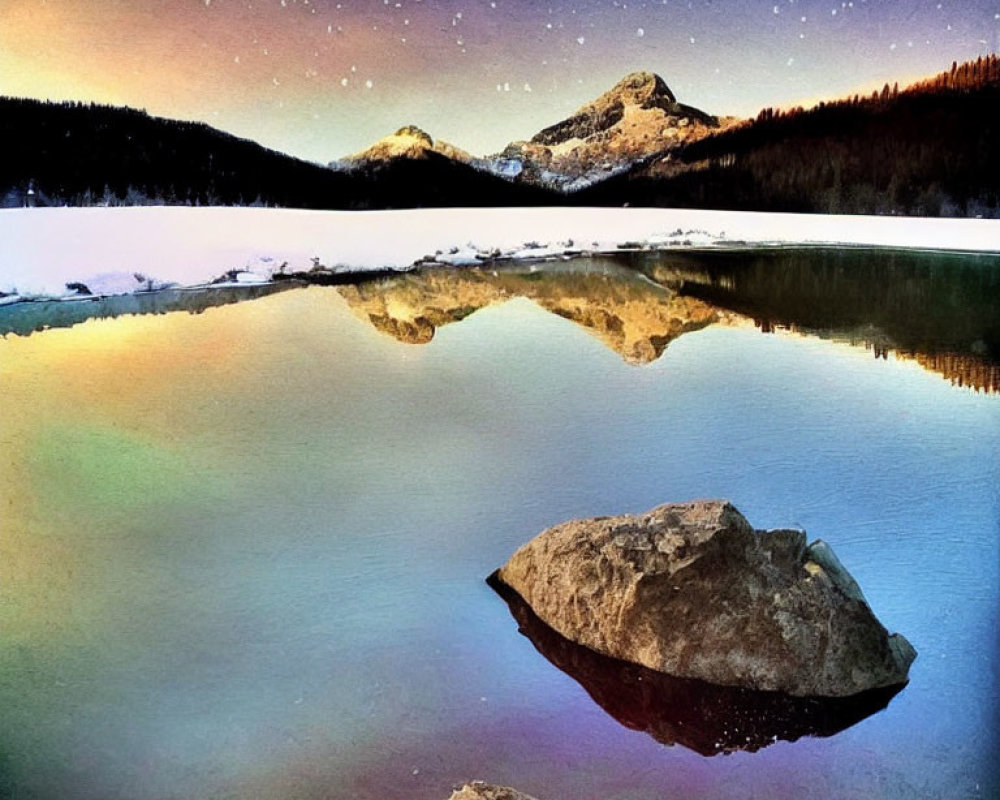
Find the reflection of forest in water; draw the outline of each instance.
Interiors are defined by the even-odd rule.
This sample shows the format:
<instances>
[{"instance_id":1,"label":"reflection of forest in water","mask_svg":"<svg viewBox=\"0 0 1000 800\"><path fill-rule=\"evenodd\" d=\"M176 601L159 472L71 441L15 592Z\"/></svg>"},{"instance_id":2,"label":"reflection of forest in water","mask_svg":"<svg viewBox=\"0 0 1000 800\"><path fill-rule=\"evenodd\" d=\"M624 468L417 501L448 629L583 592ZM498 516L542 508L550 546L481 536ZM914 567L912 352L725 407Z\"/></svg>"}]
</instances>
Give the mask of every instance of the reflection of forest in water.
<instances>
[{"instance_id":1,"label":"reflection of forest in water","mask_svg":"<svg viewBox=\"0 0 1000 800\"><path fill-rule=\"evenodd\" d=\"M198 314L211 308L259 298L295 287L291 284L272 283L256 285L186 288L167 288L154 291L114 296L83 296L67 300L31 301L0 307L0 335L14 334L27 335L47 329L69 327L93 319L113 318L130 315L161 314L180 311Z\"/></svg>"},{"instance_id":2,"label":"reflection of forest in water","mask_svg":"<svg viewBox=\"0 0 1000 800\"><path fill-rule=\"evenodd\" d=\"M420 270L375 280L359 274L356 282L336 287L357 316L400 341L419 345L431 341L438 327L459 321L482 308L524 296L548 311L579 324L632 364L650 363L661 356L671 340L712 324L737 325L755 324L763 333L785 330L865 347L881 359L890 354L913 361L961 386L989 392L1000 392L1000 258L993 256L875 250L814 248L747 251L645 252L535 264ZM290 282L269 286L191 291L173 289L150 294L67 302L27 303L0 309L0 333L29 333L49 327L66 327L90 318L184 310L197 313L215 305L251 299L298 285Z\"/></svg>"},{"instance_id":3,"label":"reflection of forest in water","mask_svg":"<svg viewBox=\"0 0 1000 800\"><path fill-rule=\"evenodd\" d=\"M383 331L411 344L430 341L436 328L462 319L480 308L516 297L527 297L545 309L582 325L631 363L645 363L658 358L672 339L711 324L755 324L764 332L785 329L865 347L883 359L889 353L908 358L962 386L993 392L1000 390L1000 260L995 257L881 251L809 249L749 252L643 253L542 265L532 268L422 271L387 280L339 288L357 314Z\"/></svg>"},{"instance_id":4,"label":"reflection of forest in water","mask_svg":"<svg viewBox=\"0 0 1000 800\"><path fill-rule=\"evenodd\" d=\"M688 297L693 297L749 318L765 333L781 328L865 347L883 359L890 353L913 360L959 385L992 392L1000 391L1000 258L995 256L852 249L804 249L736 253L720 251L691 254L637 254L629 260L635 268Z\"/></svg>"},{"instance_id":5,"label":"reflection of forest in water","mask_svg":"<svg viewBox=\"0 0 1000 800\"><path fill-rule=\"evenodd\" d=\"M711 324L754 324L765 333L783 329L865 347L882 359L891 353L918 363L959 385L990 392L1000 391L1000 259L993 257L863 250L808 249L749 252L637 253L521 268L424 271L364 285L341 287L340 291L359 316L404 342L429 342L438 326L461 320L479 308L523 296L551 312L580 324L631 363L647 363L659 357L672 339Z\"/></svg>"}]
</instances>

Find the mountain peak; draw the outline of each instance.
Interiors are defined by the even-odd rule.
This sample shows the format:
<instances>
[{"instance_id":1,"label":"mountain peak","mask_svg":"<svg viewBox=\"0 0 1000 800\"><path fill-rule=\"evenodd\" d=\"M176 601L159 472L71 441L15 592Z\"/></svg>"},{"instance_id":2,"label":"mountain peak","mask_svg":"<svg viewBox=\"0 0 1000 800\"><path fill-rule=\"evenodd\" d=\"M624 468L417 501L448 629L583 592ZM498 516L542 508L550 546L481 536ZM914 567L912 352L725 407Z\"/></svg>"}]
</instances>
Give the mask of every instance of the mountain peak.
<instances>
[{"instance_id":1,"label":"mountain peak","mask_svg":"<svg viewBox=\"0 0 1000 800\"><path fill-rule=\"evenodd\" d=\"M571 116L540 131L528 142L514 142L495 158L500 169L522 181L569 187L578 182L596 180L626 168L637 160L654 157L664 157L667 153L732 123L732 119L721 120L696 108L680 103L661 76L649 71L636 71L625 76L601 96L577 109Z\"/></svg>"},{"instance_id":2,"label":"mountain peak","mask_svg":"<svg viewBox=\"0 0 1000 800\"><path fill-rule=\"evenodd\" d=\"M433 147L434 141L432 137L416 125L406 125L395 132L392 137L401 138L408 138L415 139L426 144L429 147Z\"/></svg>"},{"instance_id":3,"label":"mountain peak","mask_svg":"<svg viewBox=\"0 0 1000 800\"><path fill-rule=\"evenodd\" d=\"M628 74L608 91L593 101L581 107L569 118L540 132L532 139L532 143L551 146L560 144L575 138L583 139L614 127L631 111L649 111L658 109L668 116L683 117L691 113L707 122L710 118L702 112L680 105L664 80L657 74L645 70Z\"/></svg>"},{"instance_id":4,"label":"mountain peak","mask_svg":"<svg viewBox=\"0 0 1000 800\"><path fill-rule=\"evenodd\" d=\"M444 141L436 141L422 129L415 125L406 125L391 134L380 139L364 151L344 159L345 164L358 164L378 162L399 158L420 159L427 158L429 153L436 153L461 162L467 163L472 159L466 152Z\"/></svg>"},{"instance_id":5,"label":"mountain peak","mask_svg":"<svg viewBox=\"0 0 1000 800\"><path fill-rule=\"evenodd\" d=\"M598 100L616 98L620 99L623 105L637 105L643 108L661 107L676 104L677 100L663 79L655 73L644 71L631 73L618 82L613 88Z\"/></svg>"}]
</instances>

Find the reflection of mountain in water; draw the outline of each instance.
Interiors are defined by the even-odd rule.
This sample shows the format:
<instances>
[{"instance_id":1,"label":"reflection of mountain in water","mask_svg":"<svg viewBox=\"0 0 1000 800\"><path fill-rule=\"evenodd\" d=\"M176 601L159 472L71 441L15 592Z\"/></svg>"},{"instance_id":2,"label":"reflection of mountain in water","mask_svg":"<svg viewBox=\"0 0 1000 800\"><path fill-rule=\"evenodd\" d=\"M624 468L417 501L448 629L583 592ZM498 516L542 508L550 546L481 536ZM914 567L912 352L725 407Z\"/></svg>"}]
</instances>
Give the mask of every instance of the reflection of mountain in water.
<instances>
[{"instance_id":1,"label":"reflection of mountain in water","mask_svg":"<svg viewBox=\"0 0 1000 800\"><path fill-rule=\"evenodd\" d=\"M338 288L356 313L380 330L404 342L422 344L430 341L438 327L461 320L479 309L518 297L528 298L546 310L580 324L630 363L648 363L659 357L671 340L686 332L699 329L721 319L715 308L696 298L682 296L672 289L655 285L633 271L605 259L587 259L563 265L548 266L530 271L509 268L495 271L446 269L415 272L383 281Z\"/></svg>"},{"instance_id":2,"label":"reflection of mountain in water","mask_svg":"<svg viewBox=\"0 0 1000 800\"><path fill-rule=\"evenodd\" d=\"M755 752L780 740L794 741L804 736L831 736L885 708L903 686L885 687L842 698L806 698L710 684L702 681L678 678L597 653L567 639L540 620L518 594L491 576L489 583L507 603L522 632L545 658L579 683L597 704L625 727L644 732L666 745L680 744L705 756L741 750Z\"/></svg>"},{"instance_id":3,"label":"reflection of mountain in water","mask_svg":"<svg viewBox=\"0 0 1000 800\"><path fill-rule=\"evenodd\" d=\"M296 287L297 283L287 283L238 286L212 287L193 289L172 288L134 294L103 297L82 297L78 299L29 302L21 302L0 308L0 335L14 334L26 335L49 328L70 327L92 318L103 319L127 315L160 314L177 311L200 313L212 307L255 299Z\"/></svg>"},{"instance_id":4,"label":"reflection of mountain in water","mask_svg":"<svg viewBox=\"0 0 1000 800\"><path fill-rule=\"evenodd\" d=\"M268 285L173 289L117 297L22 303L0 307L0 335L74 325L87 319L184 310L196 313L210 307L260 297L307 283L335 284L357 316L400 341L417 344L430 342L438 327L462 320L479 309L518 297L528 298L544 309L579 324L631 364L648 363L658 358L674 338L714 323L739 324L753 322L764 332L785 329L865 347L883 359L890 353L913 361L960 386L1000 393L1000 257L876 250L811 248L746 251L725 250L624 253L616 256L497 268L447 268L391 274L299 274L297 280Z\"/></svg>"},{"instance_id":5,"label":"reflection of mountain in water","mask_svg":"<svg viewBox=\"0 0 1000 800\"><path fill-rule=\"evenodd\" d=\"M659 357L673 338L713 323L735 324L752 319L764 333L782 328L865 347L883 359L890 353L912 360L960 385L990 392L1000 391L1000 261L997 257L873 250L815 248L796 250L668 252L633 254L540 265L527 272L524 268L423 271L339 290L360 317L403 342L427 343L439 326L459 321L478 309L516 297L526 297L551 312L580 324L631 363L647 363Z\"/></svg>"},{"instance_id":6,"label":"reflection of mountain in water","mask_svg":"<svg viewBox=\"0 0 1000 800\"><path fill-rule=\"evenodd\" d=\"M864 346L883 359L889 352L913 360L957 384L991 392L1000 391L1000 257L856 249L769 250L771 251L635 254L628 262L657 282L731 312L751 318L765 332L780 328Z\"/></svg>"}]
</instances>

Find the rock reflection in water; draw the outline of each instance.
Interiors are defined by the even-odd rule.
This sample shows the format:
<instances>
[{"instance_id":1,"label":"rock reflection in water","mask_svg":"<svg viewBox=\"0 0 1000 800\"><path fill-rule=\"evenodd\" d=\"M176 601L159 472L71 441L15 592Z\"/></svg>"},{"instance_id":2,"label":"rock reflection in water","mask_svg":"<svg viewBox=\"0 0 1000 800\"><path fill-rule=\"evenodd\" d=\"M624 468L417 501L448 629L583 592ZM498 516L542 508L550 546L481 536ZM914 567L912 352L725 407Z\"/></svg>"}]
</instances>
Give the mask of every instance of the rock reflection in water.
<instances>
[{"instance_id":1,"label":"rock reflection in water","mask_svg":"<svg viewBox=\"0 0 1000 800\"><path fill-rule=\"evenodd\" d=\"M804 736L829 737L884 709L905 684L871 690L846 698L796 697L777 692L760 692L736 687L720 686L697 680L678 678L600 654L570 641L540 620L516 592L491 575L487 582L505 600L522 633L547 660L578 682L598 705L625 727L646 733L665 745L678 744L706 756L739 751L755 752L778 741L794 741Z\"/></svg>"}]
</instances>

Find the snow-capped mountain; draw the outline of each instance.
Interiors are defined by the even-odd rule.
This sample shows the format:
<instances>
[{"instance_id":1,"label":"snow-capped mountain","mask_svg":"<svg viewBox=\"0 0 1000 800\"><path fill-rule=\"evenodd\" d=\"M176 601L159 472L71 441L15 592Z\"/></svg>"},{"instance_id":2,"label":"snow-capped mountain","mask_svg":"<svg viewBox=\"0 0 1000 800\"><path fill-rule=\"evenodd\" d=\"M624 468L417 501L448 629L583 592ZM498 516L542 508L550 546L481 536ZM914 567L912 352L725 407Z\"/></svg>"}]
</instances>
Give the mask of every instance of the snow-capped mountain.
<instances>
[{"instance_id":1,"label":"snow-capped mountain","mask_svg":"<svg viewBox=\"0 0 1000 800\"><path fill-rule=\"evenodd\" d=\"M651 156L667 154L672 150L731 124L735 119L714 117L698 109L679 103L662 78L652 72L636 72L627 76L607 92L579 109L568 118L546 128L527 141L512 142L499 154L478 158L449 143L434 139L419 127L409 125L378 141L363 151L331 163L332 168L346 170L376 166L399 160L421 160L435 154L514 181L570 192L620 172Z\"/></svg>"},{"instance_id":2,"label":"snow-capped mountain","mask_svg":"<svg viewBox=\"0 0 1000 800\"><path fill-rule=\"evenodd\" d=\"M0 208L71 205L264 205L299 208L359 210L440 207L559 205L685 207L787 212L967 216L998 216L996 108L1000 98L1000 60L995 56L968 62L901 90L896 87L819 103L811 109L763 109L754 119L736 123L679 103L662 78L648 71L631 74L602 96L526 141L514 142L492 157L475 157L410 125L361 152L328 167L294 158L204 124L159 118L134 109L0 97Z\"/></svg>"},{"instance_id":3,"label":"snow-capped mountain","mask_svg":"<svg viewBox=\"0 0 1000 800\"><path fill-rule=\"evenodd\" d=\"M569 117L542 130L530 140L511 143L501 153L487 158L492 170L509 178L571 191L627 169L637 162L655 156L663 156L673 150L734 123L736 118L719 118L678 102L662 77L650 72L637 72L628 75L607 92L579 109Z\"/></svg>"}]
</instances>

